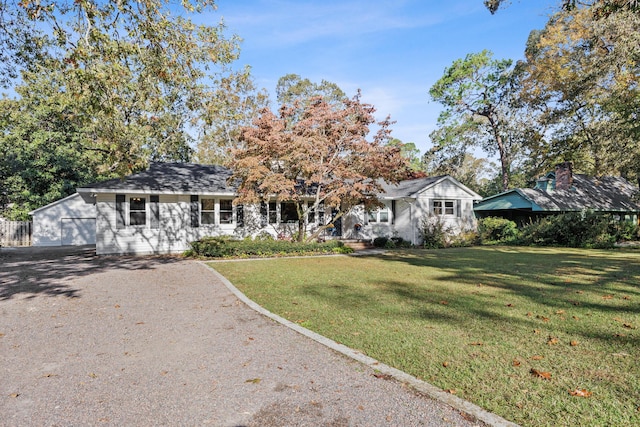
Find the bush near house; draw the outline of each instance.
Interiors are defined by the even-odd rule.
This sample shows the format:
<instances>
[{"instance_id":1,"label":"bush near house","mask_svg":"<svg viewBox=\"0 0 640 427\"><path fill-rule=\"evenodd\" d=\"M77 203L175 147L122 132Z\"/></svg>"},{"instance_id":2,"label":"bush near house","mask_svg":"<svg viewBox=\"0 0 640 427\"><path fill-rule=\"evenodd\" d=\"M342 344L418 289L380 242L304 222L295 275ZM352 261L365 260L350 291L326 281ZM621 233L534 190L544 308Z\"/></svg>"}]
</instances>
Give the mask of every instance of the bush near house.
<instances>
[{"instance_id":1,"label":"bush near house","mask_svg":"<svg viewBox=\"0 0 640 427\"><path fill-rule=\"evenodd\" d=\"M278 240L259 238L238 240L228 236L221 236L217 237L206 237L190 243L192 249L186 252L185 256L190 256L212 258L226 258L267 257L289 255L332 254L337 253L344 254L351 253L352 249L347 247L340 241L333 240L326 242L296 242L284 240Z\"/></svg>"},{"instance_id":2,"label":"bush near house","mask_svg":"<svg viewBox=\"0 0 640 427\"><path fill-rule=\"evenodd\" d=\"M503 218L490 217L479 220L478 227L481 243L485 245L490 244L508 244L544 246L556 246L586 248L611 248L618 242L638 239L640 229L633 221L621 221L608 214L603 214L590 211L572 212L544 217L519 229L514 222Z\"/></svg>"},{"instance_id":3,"label":"bush near house","mask_svg":"<svg viewBox=\"0 0 640 427\"><path fill-rule=\"evenodd\" d=\"M519 232L516 223L507 219L498 217L487 217L478 221L478 232L480 240L483 244L508 243L515 241L519 236Z\"/></svg>"}]
</instances>

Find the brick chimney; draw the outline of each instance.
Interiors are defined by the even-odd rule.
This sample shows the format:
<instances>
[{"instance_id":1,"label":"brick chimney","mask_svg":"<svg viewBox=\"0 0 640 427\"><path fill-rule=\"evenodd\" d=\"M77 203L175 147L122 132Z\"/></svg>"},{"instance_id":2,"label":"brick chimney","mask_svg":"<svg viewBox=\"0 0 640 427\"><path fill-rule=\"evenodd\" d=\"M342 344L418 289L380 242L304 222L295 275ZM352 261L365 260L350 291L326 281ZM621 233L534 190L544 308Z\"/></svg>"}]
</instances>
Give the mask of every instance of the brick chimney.
<instances>
[{"instance_id":1,"label":"brick chimney","mask_svg":"<svg viewBox=\"0 0 640 427\"><path fill-rule=\"evenodd\" d=\"M565 162L555 165L555 190L570 190L573 184L572 163L570 162Z\"/></svg>"}]
</instances>

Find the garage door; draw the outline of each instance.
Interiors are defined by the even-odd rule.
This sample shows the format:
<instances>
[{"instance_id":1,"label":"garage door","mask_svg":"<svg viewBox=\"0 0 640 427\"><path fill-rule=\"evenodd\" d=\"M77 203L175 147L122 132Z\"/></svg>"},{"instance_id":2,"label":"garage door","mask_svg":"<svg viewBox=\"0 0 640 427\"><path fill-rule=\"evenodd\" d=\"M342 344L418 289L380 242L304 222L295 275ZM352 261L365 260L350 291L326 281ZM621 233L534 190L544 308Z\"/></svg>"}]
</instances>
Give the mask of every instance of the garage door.
<instances>
[{"instance_id":1,"label":"garage door","mask_svg":"<svg viewBox=\"0 0 640 427\"><path fill-rule=\"evenodd\" d=\"M95 236L96 232L96 218L61 218L62 245L82 245L95 244L96 240Z\"/></svg>"}]
</instances>

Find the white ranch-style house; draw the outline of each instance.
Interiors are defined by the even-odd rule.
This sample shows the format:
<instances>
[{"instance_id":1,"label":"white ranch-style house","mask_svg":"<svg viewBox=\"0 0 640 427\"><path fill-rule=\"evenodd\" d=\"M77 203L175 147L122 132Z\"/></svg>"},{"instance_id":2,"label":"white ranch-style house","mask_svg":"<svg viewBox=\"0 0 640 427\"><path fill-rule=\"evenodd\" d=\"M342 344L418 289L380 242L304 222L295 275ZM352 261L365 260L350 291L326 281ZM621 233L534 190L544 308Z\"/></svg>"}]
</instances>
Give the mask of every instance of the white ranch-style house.
<instances>
[{"instance_id":1,"label":"white ranch-style house","mask_svg":"<svg viewBox=\"0 0 640 427\"><path fill-rule=\"evenodd\" d=\"M235 205L236 188L228 182L232 170L219 166L182 163L153 163L147 170L119 179L108 180L78 188L78 192L86 204L95 206L95 241L97 254L151 254L178 253L189 249L189 243L206 236L229 235L239 237L253 236L267 232L275 237L290 235L297 230L297 211L292 203L271 201L257 205ZM421 219L426 215L436 215L457 230L475 229L473 201L482 199L479 195L449 176L438 176L400 182L398 185L385 185L385 192L379 196L384 207L368 213L360 206L353 209L336 222L329 209L310 213L306 219L309 233L321 225L332 224L323 236L332 238L371 240L377 236L399 237L417 244L420 240L419 228Z\"/></svg>"}]
</instances>

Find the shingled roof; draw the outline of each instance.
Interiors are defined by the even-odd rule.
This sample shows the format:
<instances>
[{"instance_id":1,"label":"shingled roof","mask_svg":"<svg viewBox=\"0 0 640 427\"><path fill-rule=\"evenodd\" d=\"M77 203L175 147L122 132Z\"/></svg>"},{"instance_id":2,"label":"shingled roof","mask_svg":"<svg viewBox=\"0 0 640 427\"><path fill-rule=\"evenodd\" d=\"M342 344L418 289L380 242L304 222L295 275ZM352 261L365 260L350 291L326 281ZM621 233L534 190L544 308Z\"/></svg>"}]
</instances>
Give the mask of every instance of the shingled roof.
<instances>
[{"instance_id":1,"label":"shingled roof","mask_svg":"<svg viewBox=\"0 0 640 427\"><path fill-rule=\"evenodd\" d=\"M187 163L151 163L148 169L125 177L121 179L112 179L86 185L76 190L86 198L89 194L121 192L133 193L188 194L227 194L231 195L236 193L238 185L228 184L228 178L233 174L230 168L214 165L206 165ZM448 179L458 183L454 179L446 175L402 181L397 184L382 183L383 191L380 198L394 199L415 197L421 191L444 180ZM467 189L473 197L480 198L477 194Z\"/></svg>"},{"instance_id":2,"label":"shingled roof","mask_svg":"<svg viewBox=\"0 0 640 427\"><path fill-rule=\"evenodd\" d=\"M237 187L226 182L232 173L230 169L215 165L204 165L188 163L151 163L147 170L119 179L112 179L84 186L78 189L78 193L89 192L95 193L106 192L165 193L194 194L235 194Z\"/></svg>"},{"instance_id":3,"label":"shingled roof","mask_svg":"<svg viewBox=\"0 0 640 427\"><path fill-rule=\"evenodd\" d=\"M474 199L479 199L482 197L453 178L447 175L439 175L441 176L427 177L401 181L397 184L382 183L383 192L379 198L388 199L415 198L418 194L420 192L428 188L445 180L449 180L457 184L460 188L464 188Z\"/></svg>"},{"instance_id":4,"label":"shingled roof","mask_svg":"<svg viewBox=\"0 0 640 427\"><path fill-rule=\"evenodd\" d=\"M633 200L640 190L623 178L610 176L598 178L576 173L573 177L573 184L571 188L559 190L555 189L547 190L538 188L530 189L514 189L484 199L475 206L474 210L481 211L519 209L529 209L533 212L560 212L590 210L605 212L640 212L640 205Z\"/></svg>"}]
</instances>

